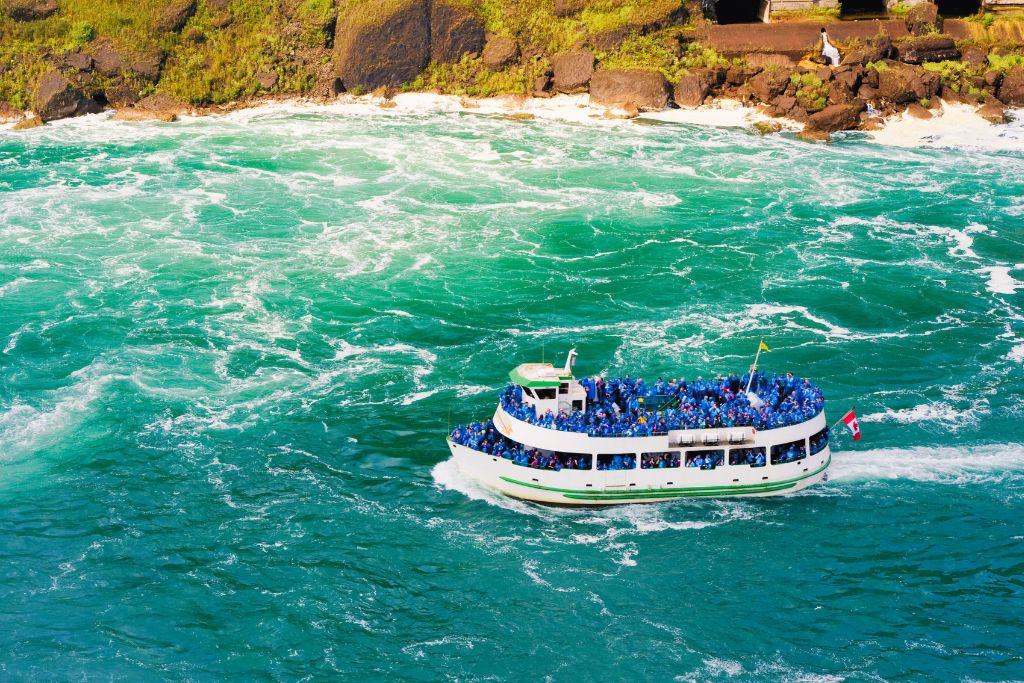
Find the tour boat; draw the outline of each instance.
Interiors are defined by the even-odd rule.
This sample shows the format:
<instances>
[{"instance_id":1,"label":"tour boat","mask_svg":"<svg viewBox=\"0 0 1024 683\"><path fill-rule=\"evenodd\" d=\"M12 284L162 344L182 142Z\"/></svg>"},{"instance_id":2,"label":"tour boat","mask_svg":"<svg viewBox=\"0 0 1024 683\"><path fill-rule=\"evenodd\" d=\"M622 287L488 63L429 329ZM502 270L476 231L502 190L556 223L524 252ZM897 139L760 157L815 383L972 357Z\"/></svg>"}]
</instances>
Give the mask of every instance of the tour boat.
<instances>
[{"instance_id":1,"label":"tour boat","mask_svg":"<svg viewBox=\"0 0 1024 683\"><path fill-rule=\"evenodd\" d=\"M747 375L689 382L659 379L653 386L636 379L574 378L572 371L576 351L571 351L563 369L548 363L525 363L513 369L491 421L457 428L449 434L448 445L461 473L511 497L542 503L580 506L643 503L693 497L767 496L793 493L825 480L831 459L823 396L816 387L791 375L771 376L756 371L756 363Z\"/></svg>"}]
</instances>

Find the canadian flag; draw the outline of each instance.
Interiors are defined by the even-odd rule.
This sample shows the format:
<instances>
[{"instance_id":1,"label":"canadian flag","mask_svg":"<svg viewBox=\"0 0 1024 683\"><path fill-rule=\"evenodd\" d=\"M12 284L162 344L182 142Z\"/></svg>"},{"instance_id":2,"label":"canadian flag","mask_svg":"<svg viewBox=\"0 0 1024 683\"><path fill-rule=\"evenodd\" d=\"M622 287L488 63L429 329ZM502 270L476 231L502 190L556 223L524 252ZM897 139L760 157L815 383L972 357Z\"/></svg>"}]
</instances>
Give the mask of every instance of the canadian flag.
<instances>
[{"instance_id":1,"label":"canadian flag","mask_svg":"<svg viewBox=\"0 0 1024 683\"><path fill-rule=\"evenodd\" d=\"M855 442L860 440L861 434L858 420L854 410L852 408L848 413L841 418L841 420L851 431L853 435L853 439Z\"/></svg>"}]
</instances>

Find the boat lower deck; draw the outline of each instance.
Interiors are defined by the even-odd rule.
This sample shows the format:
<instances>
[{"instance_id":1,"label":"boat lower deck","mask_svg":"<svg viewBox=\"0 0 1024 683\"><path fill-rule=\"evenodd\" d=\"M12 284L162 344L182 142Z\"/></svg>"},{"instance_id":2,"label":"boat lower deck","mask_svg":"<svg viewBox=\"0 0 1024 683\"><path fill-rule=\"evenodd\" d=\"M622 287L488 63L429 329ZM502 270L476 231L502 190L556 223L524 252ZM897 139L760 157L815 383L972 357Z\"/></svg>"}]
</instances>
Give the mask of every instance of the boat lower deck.
<instances>
[{"instance_id":1,"label":"boat lower deck","mask_svg":"<svg viewBox=\"0 0 1024 683\"><path fill-rule=\"evenodd\" d=\"M613 471L589 470L540 470L517 465L507 460L449 442L460 471L490 487L515 498L551 504L586 506L657 502L681 498L712 497L764 496L788 494L820 482L825 478L831 459L828 447L807 459L757 468L729 465L712 469L686 468Z\"/></svg>"}]
</instances>

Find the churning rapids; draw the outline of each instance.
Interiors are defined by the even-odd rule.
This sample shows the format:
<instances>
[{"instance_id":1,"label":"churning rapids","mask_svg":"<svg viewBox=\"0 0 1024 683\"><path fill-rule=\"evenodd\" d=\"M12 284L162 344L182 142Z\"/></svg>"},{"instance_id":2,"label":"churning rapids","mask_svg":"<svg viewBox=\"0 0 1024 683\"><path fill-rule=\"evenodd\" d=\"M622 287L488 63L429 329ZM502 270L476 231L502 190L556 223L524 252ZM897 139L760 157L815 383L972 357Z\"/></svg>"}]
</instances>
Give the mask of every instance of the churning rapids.
<instances>
[{"instance_id":1,"label":"churning rapids","mask_svg":"<svg viewBox=\"0 0 1024 683\"><path fill-rule=\"evenodd\" d=\"M496 115L279 107L172 124L119 124L94 116L20 134L0 130L0 588L3 679L296 679L342 672L350 679L461 680L1008 680L1023 679L1024 524L1024 152L973 148L894 149L853 135L828 146L670 122L511 121ZM607 510L550 509L505 499L458 477L446 455L446 424L489 417L508 368L576 345L582 374L685 372L694 376L745 367L761 335L771 341L765 371L793 369L823 388L832 420L855 404L866 436L857 446L838 434L830 482L792 497L691 502Z\"/></svg>"}]
</instances>

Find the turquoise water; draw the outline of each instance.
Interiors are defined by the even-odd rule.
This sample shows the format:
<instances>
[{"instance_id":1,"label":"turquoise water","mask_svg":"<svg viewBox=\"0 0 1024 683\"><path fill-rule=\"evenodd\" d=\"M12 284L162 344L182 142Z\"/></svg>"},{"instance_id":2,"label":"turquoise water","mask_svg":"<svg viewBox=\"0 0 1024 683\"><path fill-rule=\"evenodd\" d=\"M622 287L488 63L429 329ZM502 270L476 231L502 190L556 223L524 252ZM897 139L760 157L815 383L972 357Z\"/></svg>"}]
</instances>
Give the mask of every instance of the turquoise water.
<instances>
[{"instance_id":1,"label":"turquoise water","mask_svg":"<svg viewBox=\"0 0 1024 683\"><path fill-rule=\"evenodd\" d=\"M721 129L666 124L522 122L481 115L300 111L279 109L163 125L117 124L92 117L0 137L0 678L7 680L289 680L334 677L369 680L1018 680L1024 678L1024 288L1024 153L893 149L851 137L827 147ZM462 479L447 460L446 425L487 417L510 366L579 348L578 372L692 376L745 368L762 334L773 348L762 367L804 374L823 386L833 420L855 404L866 436L857 444L838 436L830 482L790 498L673 502L602 510L551 509L505 500Z\"/></svg>"}]
</instances>

